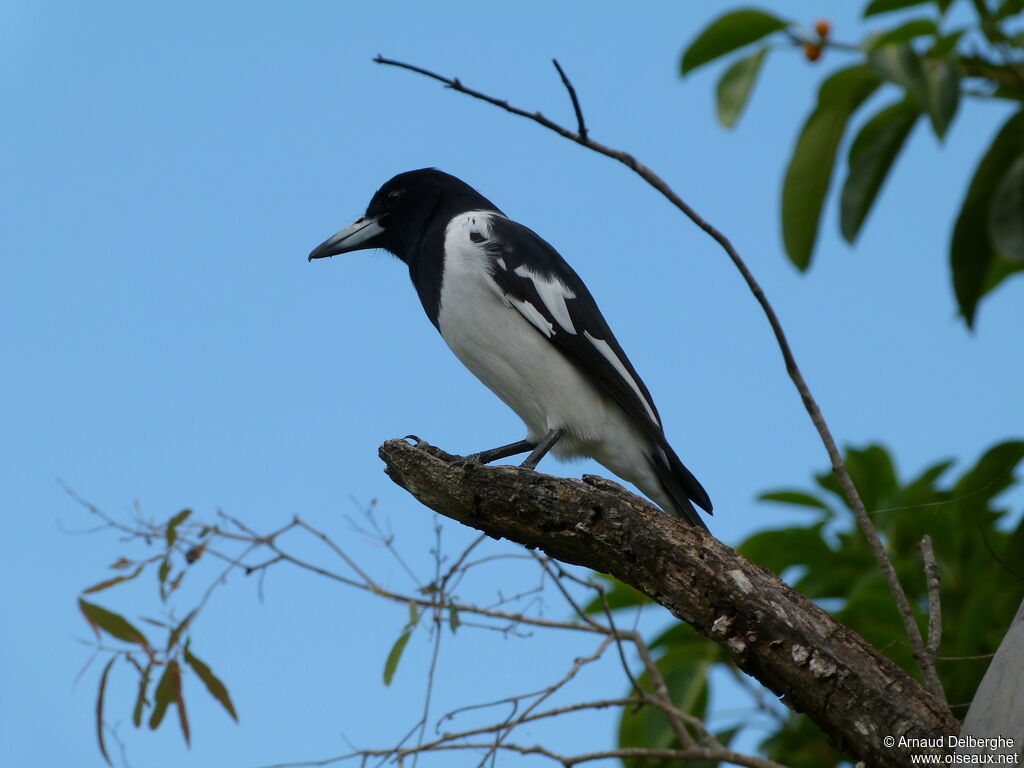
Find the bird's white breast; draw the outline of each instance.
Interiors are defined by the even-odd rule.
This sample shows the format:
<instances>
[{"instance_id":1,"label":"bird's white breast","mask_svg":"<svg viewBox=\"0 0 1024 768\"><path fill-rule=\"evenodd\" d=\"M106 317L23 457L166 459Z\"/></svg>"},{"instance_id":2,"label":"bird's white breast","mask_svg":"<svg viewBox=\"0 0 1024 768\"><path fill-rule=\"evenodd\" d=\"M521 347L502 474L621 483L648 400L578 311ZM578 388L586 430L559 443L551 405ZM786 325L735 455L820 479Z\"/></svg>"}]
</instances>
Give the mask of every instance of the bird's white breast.
<instances>
[{"instance_id":1,"label":"bird's white breast","mask_svg":"<svg viewBox=\"0 0 1024 768\"><path fill-rule=\"evenodd\" d=\"M595 456L596 443L608 443L611 431L636 432L619 408L600 392L544 336L548 321L529 305L514 307L515 298L506 296L491 277L491 269L502 268L470 235L473 231L490 238L489 220L495 213L471 212L455 217L448 226L445 239L445 259L439 316L440 333L461 362L525 421L529 439L536 440L557 427L569 431L554 451L563 458L578 454ZM549 308L558 298L551 294L543 299Z\"/></svg>"}]
</instances>

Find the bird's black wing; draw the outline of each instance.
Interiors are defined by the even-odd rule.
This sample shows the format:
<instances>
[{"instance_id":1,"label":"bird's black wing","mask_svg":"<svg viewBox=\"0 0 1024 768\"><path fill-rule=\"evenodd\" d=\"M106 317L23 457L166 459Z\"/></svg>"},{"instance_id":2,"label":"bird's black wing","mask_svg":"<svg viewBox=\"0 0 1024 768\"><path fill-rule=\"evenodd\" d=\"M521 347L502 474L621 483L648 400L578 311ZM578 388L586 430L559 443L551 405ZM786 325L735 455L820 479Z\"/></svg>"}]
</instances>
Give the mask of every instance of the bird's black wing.
<instances>
[{"instance_id":1,"label":"bird's black wing","mask_svg":"<svg viewBox=\"0 0 1024 768\"><path fill-rule=\"evenodd\" d=\"M705 527L690 500L711 513L712 505L706 491L680 460L666 440L660 418L649 392L614 336L585 284L553 247L529 229L496 213L489 217L488 234L475 232L469 236L489 255L491 276L507 302L515 308L598 388L620 407L652 442L654 448L649 460L665 491L675 502L679 513L693 524Z\"/></svg>"},{"instance_id":2,"label":"bird's black wing","mask_svg":"<svg viewBox=\"0 0 1024 768\"><path fill-rule=\"evenodd\" d=\"M585 284L552 246L531 230L509 219L496 215L491 217L487 240L481 243L492 259L492 277L508 301L605 394L621 407L643 432L660 444L665 440L660 419L649 392L614 336Z\"/></svg>"}]
</instances>

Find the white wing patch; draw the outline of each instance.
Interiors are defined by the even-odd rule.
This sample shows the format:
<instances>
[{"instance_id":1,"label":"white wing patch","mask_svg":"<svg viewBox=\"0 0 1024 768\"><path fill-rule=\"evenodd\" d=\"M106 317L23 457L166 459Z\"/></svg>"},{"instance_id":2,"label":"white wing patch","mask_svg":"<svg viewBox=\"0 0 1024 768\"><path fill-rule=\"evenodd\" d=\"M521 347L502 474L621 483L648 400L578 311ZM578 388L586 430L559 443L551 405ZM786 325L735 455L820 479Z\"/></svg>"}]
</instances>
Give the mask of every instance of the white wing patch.
<instances>
[{"instance_id":1,"label":"white wing patch","mask_svg":"<svg viewBox=\"0 0 1024 768\"><path fill-rule=\"evenodd\" d=\"M554 331L553 326L536 307L527 301L522 300L507 294L503 294L505 301L511 306L517 310L533 325L548 338L552 336Z\"/></svg>"},{"instance_id":2,"label":"white wing patch","mask_svg":"<svg viewBox=\"0 0 1024 768\"><path fill-rule=\"evenodd\" d=\"M518 276L532 281L535 289L545 306L561 327L575 336L576 332L566 304L567 300L576 298L575 293L567 286L556 278L548 278L534 272L524 265L519 265L514 271Z\"/></svg>"},{"instance_id":3,"label":"white wing patch","mask_svg":"<svg viewBox=\"0 0 1024 768\"><path fill-rule=\"evenodd\" d=\"M584 330L584 335L587 339L605 358L615 369L618 373L631 387L643 405L645 410L654 424L661 425L653 409L635 380L607 342L592 336L588 331Z\"/></svg>"}]
</instances>

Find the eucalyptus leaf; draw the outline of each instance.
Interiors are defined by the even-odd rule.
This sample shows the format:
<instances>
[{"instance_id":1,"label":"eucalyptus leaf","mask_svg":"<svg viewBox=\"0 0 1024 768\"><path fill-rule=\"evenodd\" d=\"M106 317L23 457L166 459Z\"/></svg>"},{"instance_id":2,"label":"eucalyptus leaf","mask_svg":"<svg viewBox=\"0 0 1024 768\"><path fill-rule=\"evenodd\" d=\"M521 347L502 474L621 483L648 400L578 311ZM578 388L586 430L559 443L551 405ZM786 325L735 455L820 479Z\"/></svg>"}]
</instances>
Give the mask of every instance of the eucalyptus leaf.
<instances>
[{"instance_id":1,"label":"eucalyptus leaf","mask_svg":"<svg viewBox=\"0 0 1024 768\"><path fill-rule=\"evenodd\" d=\"M405 630L400 635L392 647L386 659L383 674L383 681L386 686L390 685L397 669L397 667L405 648L411 636L411 631Z\"/></svg>"},{"instance_id":2,"label":"eucalyptus leaf","mask_svg":"<svg viewBox=\"0 0 1024 768\"><path fill-rule=\"evenodd\" d=\"M206 664L199 659L191 652L190 648L187 644L183 652L185 661L202 681L212 697L219 702L232 718L237 722L238 717L227 688Z\"/></svg>"},{"instance_id":3,"label":"eucalyptus leaf","mask_svg":"<svg viewBox=\"0 0 1024 768\"><path fill-rule=\"evenodd\" d=\"M100 678L96 704L95 717L98 745L102 756L109 765L113 765L106 748L103 730L104 726L104 712L106 689L109 673L114 663L118 657L114 654L103 668Z\"/></svg>"},{"instance_id":4,"label":"eucalyptus leaf","mask_svg":"<svg viewBox=\"0 0 1024 768\"><path fill-rule=\"evenodd\" d=\"M89 623L120 640L131 643L136 643L148 648L148 642L142 633L122 616L95 604L79 599L79 608Z\"/></svg>"}]
</instances>

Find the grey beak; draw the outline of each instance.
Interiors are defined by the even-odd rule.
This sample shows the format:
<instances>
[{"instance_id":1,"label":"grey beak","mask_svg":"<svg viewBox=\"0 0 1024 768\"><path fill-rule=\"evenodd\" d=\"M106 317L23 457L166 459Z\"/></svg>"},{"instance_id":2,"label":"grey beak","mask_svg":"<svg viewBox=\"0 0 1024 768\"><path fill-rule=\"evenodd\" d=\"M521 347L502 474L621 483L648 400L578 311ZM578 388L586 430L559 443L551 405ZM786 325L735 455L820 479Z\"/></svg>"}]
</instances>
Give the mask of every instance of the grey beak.
<instances>
[{"instance_id":1,"label":"grey beak","mask_svg":"<svg viewBox=\"0 0 1024 768\"><path fill-rule=\"evenodd\" d=\"M377 220L363 216L316 247L308 256L308 260L323 258L361 249L375 247L370 241L385 229L378 224Z\"/></svg>"}]
</instances>

